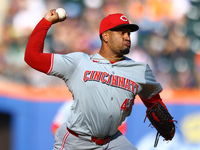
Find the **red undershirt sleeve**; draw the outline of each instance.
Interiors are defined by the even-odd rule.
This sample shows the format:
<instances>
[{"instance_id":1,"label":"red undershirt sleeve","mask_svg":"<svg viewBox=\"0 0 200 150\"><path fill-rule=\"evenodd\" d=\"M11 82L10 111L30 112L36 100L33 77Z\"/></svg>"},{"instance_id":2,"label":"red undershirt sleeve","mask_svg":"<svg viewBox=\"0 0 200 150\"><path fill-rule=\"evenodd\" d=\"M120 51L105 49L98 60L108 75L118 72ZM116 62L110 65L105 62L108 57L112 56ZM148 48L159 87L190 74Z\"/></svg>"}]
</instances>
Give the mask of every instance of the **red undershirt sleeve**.
<instances>
[{"instance_id":1,"label":"red undershirt sleeve","mask_svg":"<svg viewBox=\"0 0 200 150\"><path fill-rule=\"evenodd\" d=\"M168 110L167 108L160 97L160 95L158 94L155 95L147 99L145 99L141 98L142 101L147 108L150 108L154 103L158 101Z\"/></svg>"},{"instance_id":2,"label":"red undershirt sleeve","mask_svg":"<svg viewBox=\"0 0 200 150\"><path fill-rule=\"evenodd\" d=\"M42 18L42 19L37 25L30 36L26 47L24 59L27 64L33 68L44 73L48 74L51 72L53 65L53 57L54 57L53 53L43 53L44 43L45 38L49 28L51 27L52 23L47 20L44 18Z\"/></svg>"}]
</instances>

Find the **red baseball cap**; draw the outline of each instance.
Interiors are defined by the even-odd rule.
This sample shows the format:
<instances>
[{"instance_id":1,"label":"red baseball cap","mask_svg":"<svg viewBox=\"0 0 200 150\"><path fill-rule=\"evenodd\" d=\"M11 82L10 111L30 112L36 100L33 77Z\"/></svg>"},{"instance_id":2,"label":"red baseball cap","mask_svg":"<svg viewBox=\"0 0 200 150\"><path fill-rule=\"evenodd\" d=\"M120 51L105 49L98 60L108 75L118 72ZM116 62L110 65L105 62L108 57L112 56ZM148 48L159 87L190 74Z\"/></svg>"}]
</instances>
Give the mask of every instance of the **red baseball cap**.
<instances>
[{"instance_id":1,"label":"red baseball cap","mask_svg":"<svg viewBox=\"0 0 200 150\"><path fill-rule=\"evenodd\" d=\"M119 13L114 13L116 14L111 14L106 17L103 19L102 20L100 24L99 32L99 36L100 35L104 32L111 29L115 29L121 27L125 27L130 29L131 31L132 32L137 31L139 29L138 25L134 24L130 24L127 17L123 14Z\"/></svg>"}]
</instances>

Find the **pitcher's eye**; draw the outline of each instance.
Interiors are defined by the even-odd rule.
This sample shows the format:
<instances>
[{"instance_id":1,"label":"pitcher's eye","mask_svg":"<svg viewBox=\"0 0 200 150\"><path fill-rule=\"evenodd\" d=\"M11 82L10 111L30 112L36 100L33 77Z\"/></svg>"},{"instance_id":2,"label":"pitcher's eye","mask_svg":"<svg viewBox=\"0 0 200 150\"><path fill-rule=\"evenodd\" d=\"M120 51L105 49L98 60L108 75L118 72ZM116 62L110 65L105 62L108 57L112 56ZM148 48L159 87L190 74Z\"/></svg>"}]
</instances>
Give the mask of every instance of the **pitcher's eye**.
<instances>
[{"instance_id":1,"label":"pitcher's eye","mask_svg":"<svg viewBox=\"0 0 200 150\"><path fill-rule=\"evenodd\" d=\"M122 31L117 31L122 35L125 33Z\"/></svg>"},{"instance_id":2,"label":"pitcher's eye","mask_svg":"<svg viewBox=\"0 0 200 150\"><path fill-rule=\"evenodd\" d=\"M124 35L126 32L124 31L120 31L120 34Z\"/></svg>"},{"instance_id":3,"label":"pitcher's eye","mask_svg":"<svg viewBox=\"0 0 200 150\"><path fill-rule=\"evenodd\" d=\"M130 36L131 32L127 31L119 31L120 34L123 35L126 33Z\"/></svg>"}]
</instances>

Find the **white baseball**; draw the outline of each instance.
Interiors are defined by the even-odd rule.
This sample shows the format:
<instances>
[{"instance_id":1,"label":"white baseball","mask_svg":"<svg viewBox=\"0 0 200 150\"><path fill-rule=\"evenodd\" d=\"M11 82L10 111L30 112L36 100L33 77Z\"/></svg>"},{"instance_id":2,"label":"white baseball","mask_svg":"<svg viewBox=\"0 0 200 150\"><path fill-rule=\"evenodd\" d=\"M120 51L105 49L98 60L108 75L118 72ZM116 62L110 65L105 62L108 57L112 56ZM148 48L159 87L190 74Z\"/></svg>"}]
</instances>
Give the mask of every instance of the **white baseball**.
<instances>
[{"instance_id":1,"label":"white baseball","mask_svg":"<svg viewBox=\"0 0 200 150\"><path fill-rule=\"evenodd\" d=\"M56 11L58 13L59 19L64 19L66 15L66 13L65 9L61 8L57 8Z\"/></svg>"}]
</instances>

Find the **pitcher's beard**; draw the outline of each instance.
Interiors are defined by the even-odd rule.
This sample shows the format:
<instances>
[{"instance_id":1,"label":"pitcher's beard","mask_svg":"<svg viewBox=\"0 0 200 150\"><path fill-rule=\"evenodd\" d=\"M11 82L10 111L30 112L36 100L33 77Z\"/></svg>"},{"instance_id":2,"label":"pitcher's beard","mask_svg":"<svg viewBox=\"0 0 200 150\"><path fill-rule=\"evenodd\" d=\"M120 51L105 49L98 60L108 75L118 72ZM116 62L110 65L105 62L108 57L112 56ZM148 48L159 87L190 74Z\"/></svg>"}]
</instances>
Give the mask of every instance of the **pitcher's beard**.
<instances>
[{"instance_id":1,"label":"pitcher's beard","mask_svg":"<svg viewBox=\"0 0 200 150\"><path fill-rule=\"evenodd\" d=\"M131 49L127 48L123 50L120 50L120 52L124 55L128 54L130 51L130 50Z\"/></svg>"}]
</instances>

